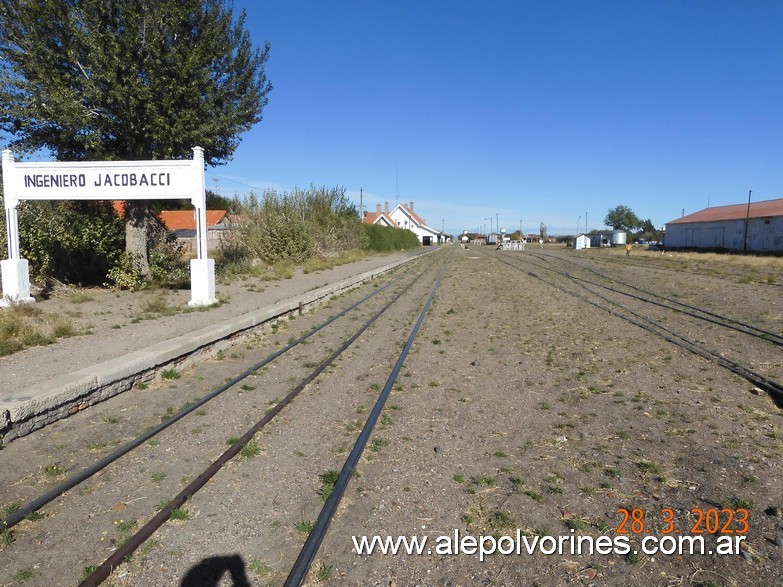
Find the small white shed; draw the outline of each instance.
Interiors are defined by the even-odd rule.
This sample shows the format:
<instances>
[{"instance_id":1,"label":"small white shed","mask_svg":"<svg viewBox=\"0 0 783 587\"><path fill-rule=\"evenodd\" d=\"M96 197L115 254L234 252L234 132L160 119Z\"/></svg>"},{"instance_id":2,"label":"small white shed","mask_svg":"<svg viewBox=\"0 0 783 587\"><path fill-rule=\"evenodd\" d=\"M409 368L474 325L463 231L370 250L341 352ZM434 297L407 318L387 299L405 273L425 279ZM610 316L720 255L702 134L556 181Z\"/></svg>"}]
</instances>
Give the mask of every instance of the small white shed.
<instances>
[{"instance_id":1,"label":"small white shed","mask_svg":"<svg viewBox=\"0 0 783 587\"><path fill-rule=\"evenodd\" d=\"M574 239L574 247L576 250L590 248L590 239L586 234L581 234Z\"/></svg>"}]
</instances>

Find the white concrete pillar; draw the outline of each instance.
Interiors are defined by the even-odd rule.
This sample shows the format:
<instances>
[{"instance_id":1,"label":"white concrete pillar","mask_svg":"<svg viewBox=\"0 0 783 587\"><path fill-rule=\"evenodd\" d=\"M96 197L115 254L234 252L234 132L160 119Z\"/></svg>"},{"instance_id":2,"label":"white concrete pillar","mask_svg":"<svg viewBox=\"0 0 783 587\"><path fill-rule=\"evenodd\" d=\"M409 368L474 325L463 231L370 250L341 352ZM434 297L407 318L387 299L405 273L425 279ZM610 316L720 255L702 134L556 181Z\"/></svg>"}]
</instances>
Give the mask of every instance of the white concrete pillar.
<instances>
[{"instance_id":1,"label":"white concrete pillar","mask_svg":"<svg viewBox=\"0 0 783 587\"><path fill-rule=\"evenodd\" d=\"M26 303L32 303L36 301L30 294L29 266L27 259L7 259L0 261L0 271L2 276L3 296L0 300L0 307L7 307L15 304Z\"/></svg>"},{"instance_id":2,"label":"white concrete pillar","mask_svg":"<svg viewBox=\"0 0 783 587\"><path fill-rule=\"evenodd\" d=\"M211 305L217 302L215 294L215 263L214 259L205 258L207 259L193 259L190 261L191 283L191 299L188 303L189 306L206 306Z\"/></svg>"}]
</instances>

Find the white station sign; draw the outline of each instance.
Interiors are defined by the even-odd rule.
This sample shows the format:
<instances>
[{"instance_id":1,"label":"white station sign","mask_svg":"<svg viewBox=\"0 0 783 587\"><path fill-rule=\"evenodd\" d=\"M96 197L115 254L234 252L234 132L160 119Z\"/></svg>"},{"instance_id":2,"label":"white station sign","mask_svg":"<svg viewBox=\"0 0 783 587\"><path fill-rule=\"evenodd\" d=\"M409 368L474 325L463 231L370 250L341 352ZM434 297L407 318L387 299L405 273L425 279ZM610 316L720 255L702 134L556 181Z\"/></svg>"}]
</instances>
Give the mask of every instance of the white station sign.
<instances>
[{"instance_id":1,"label":"white station sign","mask_svg":"<svg viewBox=\"0 0 783 587\"><path fill-rule=\"evenodd\" d=\"M194 168L194 160L178 161L139 161L101 162L13 163L11 176L6 178L6 193L17 199L40 200L88 200L111 199L130 200L145 199L169 199L192 198L198 191L199 169Z\"/></svg>"},{"instance_id":2,"label":"white station sign","mask_svg":"<svg viewBox=\"0 0 783 587\"><path fill-rule=\"evenodd\" d=\"M111 161L87 162L15 162L10 150L2 151L2 172L7 240L8 258L0 261L3 289L0 307L18 303L34 302L30 292L28 261L21 258L19 239L17 206L21 200L117 200L190 199L195 209L197 252L197 258L191 260L191 305L209 305L215 303L214 260L207 257L206 205L203 148L193 147L193 160Z\"/></svg>"}]
</instances>

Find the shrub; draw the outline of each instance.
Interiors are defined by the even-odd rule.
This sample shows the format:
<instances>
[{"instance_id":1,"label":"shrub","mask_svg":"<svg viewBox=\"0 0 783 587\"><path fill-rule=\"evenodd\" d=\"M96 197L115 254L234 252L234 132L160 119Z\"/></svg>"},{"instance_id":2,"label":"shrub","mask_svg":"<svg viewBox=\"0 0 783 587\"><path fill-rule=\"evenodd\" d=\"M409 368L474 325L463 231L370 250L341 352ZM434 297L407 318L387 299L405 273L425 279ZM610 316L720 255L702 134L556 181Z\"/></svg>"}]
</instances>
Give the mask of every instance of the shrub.
<instances>
[{"instance_id":1,"label":"shrub","mask_svg":"<svg viewBox=\"0 0 783 587\"><path fill-rule=\"evenodd\" d=\"M368 245L370 250L384 252L389 251L413 249L420 246L419 240L414 233L409 230L377 225L363 225L368 237Z\"/></svg>"},{"instance_id":2,"label":"shrub","mask_svg":"<svg viewBox=\"0 0 783 587\"><path fill-rule=\"evenodd\" d=\"M107 273L106 277L118 288L132 291L136 291L145 288L146 284L138 270L138 265L132 253L124 253L119 259L117 263Z\"/></svg>"},{"instance_id":3,"label":"shrub","mask_svg":"<svg viewBox=\"0 0 783 587\"><path fill-rule=\"evenodd\" d=\"M124 250L125 232L123 220L114 212L110 202L70 202L26 201L19 204L20 245L22 256L29 261L31 275L34 279L52 277L68 283L97 284L102 282L110 269L120 261Z\"/></svg>"},{"instance_id":4,"label":"shrub","mask_svg":"<svg viewBox=\"0 0 783 587\"><path fill-rule=\"evenodd\" d=\"M301 262L314 254L315 249L311 235L307 233L303 218L297 212L295 207L285 194L281 197L274 191L266 191L260 203L253 195L242 212L243 221L240 227L240 236L249 254L270 264L283 260L290 260L294 262Z\"/></svg>"}]
</instances>

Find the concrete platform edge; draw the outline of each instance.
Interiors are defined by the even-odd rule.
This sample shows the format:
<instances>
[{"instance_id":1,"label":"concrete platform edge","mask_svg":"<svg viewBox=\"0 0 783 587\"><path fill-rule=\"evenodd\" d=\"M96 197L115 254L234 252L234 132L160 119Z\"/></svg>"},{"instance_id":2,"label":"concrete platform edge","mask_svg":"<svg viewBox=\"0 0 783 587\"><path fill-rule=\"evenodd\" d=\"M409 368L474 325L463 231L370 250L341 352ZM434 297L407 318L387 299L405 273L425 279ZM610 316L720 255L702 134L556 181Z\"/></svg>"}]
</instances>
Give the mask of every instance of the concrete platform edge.
<instances>
[{"instance_id":1,"label":"concrete platform edge","mask_svg":"<svg viewBox=\"0 0 783 587\"><path fill-rule=\"evenodd\" d=\"M415 259L419 256L379 267L338 282L301 294L290 300L234 317L178 337L163 341L146 348L25 388L0 400L0 446L8 442L132 388L136 383L152 381L160 370L174 366L183 367L214 354L234 343L238 337L250 336L259 329L293 313L318 305L333 295L349 290Z\"/></svg>"}]
</instances>

